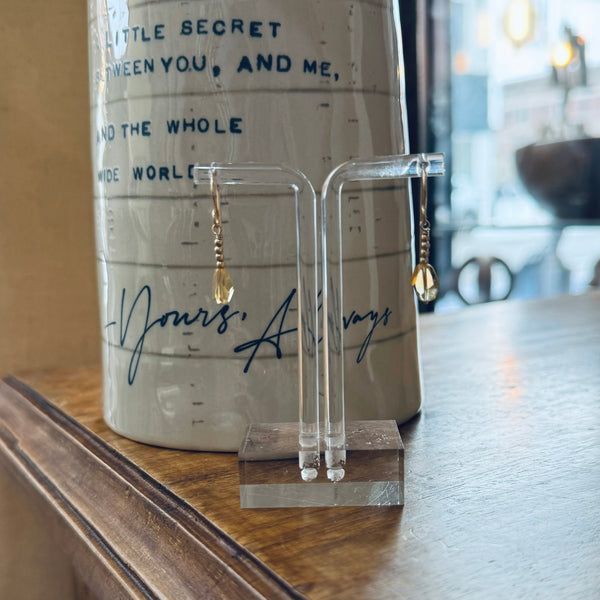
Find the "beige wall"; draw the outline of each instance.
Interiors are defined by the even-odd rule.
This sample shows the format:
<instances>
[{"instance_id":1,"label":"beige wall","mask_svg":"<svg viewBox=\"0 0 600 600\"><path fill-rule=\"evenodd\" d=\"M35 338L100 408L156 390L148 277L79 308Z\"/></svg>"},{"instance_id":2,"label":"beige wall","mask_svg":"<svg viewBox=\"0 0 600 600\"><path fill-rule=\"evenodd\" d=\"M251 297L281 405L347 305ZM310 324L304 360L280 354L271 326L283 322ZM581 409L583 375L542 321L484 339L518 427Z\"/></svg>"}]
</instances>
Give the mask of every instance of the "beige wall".
<instances>
[{"instance_id":1,"label":"beige wall","mask_svg":"<svg viewBox=\"0 0 600 600\"><path fill-rule=\"evenodd\" d=\"M86 4L84 0L29 0L25 2L2 2L0 11L0 375L30 367L41 368L59 365L92 363L99 359L99 334L94 255L92 181L89 153Z\"/></svg>"},{"instance_id":2,"label":"beige wall","mask_svg":"<svg viewBox=\"0 0 600 600\"><path fill-rule=\"evenodd\" d=\"M89 153L86 24L86 5L84 0L28 0L24 2L2 2L0 10L0 376L25 369L91 363L99 360L99 332L96 294L91 173ZM36 599L69 598L74 596L74 580L70 567L36 520L23 494L0 472L0 597Z\"/></svg>"}]
</instances>

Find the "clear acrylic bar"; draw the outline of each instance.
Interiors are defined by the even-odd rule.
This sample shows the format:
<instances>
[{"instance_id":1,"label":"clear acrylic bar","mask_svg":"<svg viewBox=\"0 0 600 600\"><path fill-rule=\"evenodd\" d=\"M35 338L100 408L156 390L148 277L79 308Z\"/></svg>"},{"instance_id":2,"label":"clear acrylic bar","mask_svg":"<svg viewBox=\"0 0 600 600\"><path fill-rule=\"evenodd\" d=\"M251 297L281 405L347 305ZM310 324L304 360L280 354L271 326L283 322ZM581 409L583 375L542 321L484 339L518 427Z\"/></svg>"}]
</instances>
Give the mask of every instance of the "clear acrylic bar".
<instances>
[{"instance_id":1,"label":"clear acrylic bar","mask_svg":"<svg viewBox=\"0 0 600 600\"><path fill-rule=\"evenodd\" d=\"M319 435L318 329L317 314L317 281L316 194L310 181L300 172L281 165L269 165L249 163L233 164L212 163L211 165L195 165L194 170L194 181L196 185L217 184L222 187L236 186L284 187L294 192L286 197L286 203L293 199L296 221L298 328L299 425L297 434L299 467L302 477L306 482L316 478L320 460ZM277 231L265 231L264 235L277 235Z\"/></svg>"},{"instance_id":2,"label":"clear acrylic bar","mask_svg":"<svg viewBox=\"0 0 600 600\"><path fill-rule=\"evenodd\" d=\"M404 178L421 177L425 169L425 176L437 176L445 174L443 153L428 154L396 155L353 160L340 165L329 174L323 185L321 197L323 272L322 280L323 314L325 429L325 459L328 478L334 482L340 481L345 477L346 451L347 443L345 429L344 391L344 333L343 313L342 224L342 189L346 183L364 181L377 181ZM336 303L330 302L332 297L336 297Z\"/></svg>"}]
</instances>

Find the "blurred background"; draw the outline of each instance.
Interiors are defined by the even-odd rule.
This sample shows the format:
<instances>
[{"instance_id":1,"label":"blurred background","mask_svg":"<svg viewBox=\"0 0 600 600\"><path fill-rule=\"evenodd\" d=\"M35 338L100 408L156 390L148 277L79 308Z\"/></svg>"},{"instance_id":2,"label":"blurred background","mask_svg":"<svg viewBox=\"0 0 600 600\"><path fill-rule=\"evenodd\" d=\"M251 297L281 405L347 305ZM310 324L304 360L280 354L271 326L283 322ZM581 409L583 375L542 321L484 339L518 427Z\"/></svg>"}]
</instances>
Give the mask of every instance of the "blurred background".
<instances>
[{"instance_id":1,"label":"blurred background","mask_svg":"<svg viewBox=\"0 0 600 600\"><path fill-rule=\"evenodd\" d=\"M579 292L600 284L600 139L600 36L596 28L600 20L600 3L596 0L419 0L406 11L415 23L403 32L407 68L411 148L447 152L450 177L445 181L435 181L431 214L435 238L434 259L441 283L441 294L433 309L437 312L458 311L472 304L496 300L532 298Z\"/></svg>"}]
</instances>

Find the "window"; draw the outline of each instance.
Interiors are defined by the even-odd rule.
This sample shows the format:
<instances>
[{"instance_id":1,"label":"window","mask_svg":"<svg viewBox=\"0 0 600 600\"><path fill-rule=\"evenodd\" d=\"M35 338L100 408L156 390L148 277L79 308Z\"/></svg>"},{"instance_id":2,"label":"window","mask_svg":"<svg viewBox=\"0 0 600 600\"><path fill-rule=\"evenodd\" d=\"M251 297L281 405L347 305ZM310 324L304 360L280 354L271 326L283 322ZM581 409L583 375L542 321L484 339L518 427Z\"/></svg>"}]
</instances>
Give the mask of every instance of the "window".
<instances>
[{"instance_id":1,"label":"window","mask_svg":"<svg viewBox=\"0 0 600 600\"><path fill-rule=\"evenodd\" d=\"M434 198L435 261L442 287L435 311L451 311L473 303L497 299L527 298L581 292L600 280L600 153L600 32L600 2L588 0L427 0L419 3L428 22L429 84L427 110L430 135L428 150L449 152L450 189Z\"/></svg>"}]
</instances>

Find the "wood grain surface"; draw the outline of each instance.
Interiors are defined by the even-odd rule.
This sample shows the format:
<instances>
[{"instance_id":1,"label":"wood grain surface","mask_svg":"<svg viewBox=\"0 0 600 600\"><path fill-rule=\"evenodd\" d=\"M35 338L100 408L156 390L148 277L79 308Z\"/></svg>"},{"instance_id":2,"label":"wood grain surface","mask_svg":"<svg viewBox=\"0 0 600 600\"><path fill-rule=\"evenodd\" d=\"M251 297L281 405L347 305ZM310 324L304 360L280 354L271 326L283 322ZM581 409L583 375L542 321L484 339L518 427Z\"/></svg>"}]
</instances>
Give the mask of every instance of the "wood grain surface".
<instances>
[{"instance_id":1,"label":"wood grain surface","mask_svg":"<svg viewBox=\"0 0 600 600\"><path fill-rule=\"evenodd\" d=\"M428 315L422 319L422 352L426 397L421 414L400 428L405 447L405 507L277 509L247 510L239 509L237 456L230 454L175 451L136 443L110 431L101 419L99 368L27 373L8 379L0 393L0 457L17 479L31 486L31 493L56 497L47 499L93 551L88 558L124 597L204 598L305 597L319 599L600 598L600 292L542 301L477 306L455 315ZM102 591L94 581L88 587Z\"/></svg>"}]
</instances>

